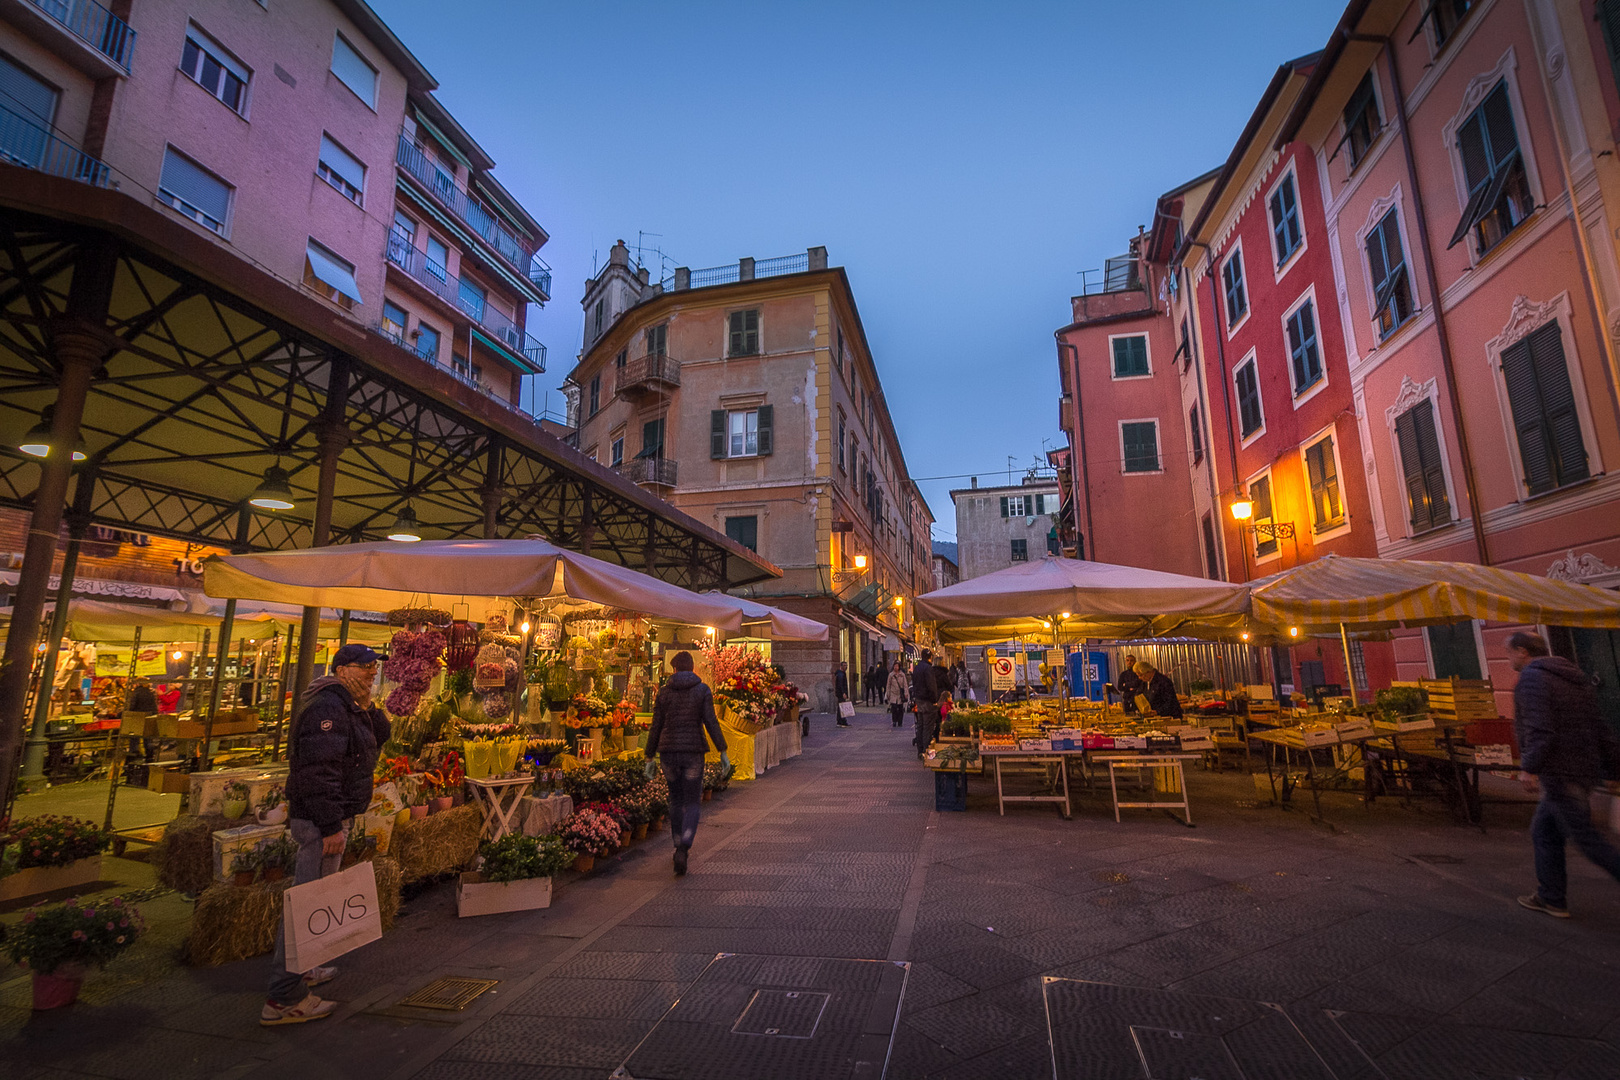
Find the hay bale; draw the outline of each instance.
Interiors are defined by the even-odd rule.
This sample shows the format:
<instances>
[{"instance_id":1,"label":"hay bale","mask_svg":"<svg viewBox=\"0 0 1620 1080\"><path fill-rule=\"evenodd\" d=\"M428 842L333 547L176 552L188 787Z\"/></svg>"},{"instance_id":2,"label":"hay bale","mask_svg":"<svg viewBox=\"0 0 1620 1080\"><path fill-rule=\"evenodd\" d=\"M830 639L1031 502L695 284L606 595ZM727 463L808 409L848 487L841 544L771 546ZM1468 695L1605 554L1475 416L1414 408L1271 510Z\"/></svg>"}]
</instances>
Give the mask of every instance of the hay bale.
<instances>
[{"instance_id":1,"label":"hay bale","mask_svg":"<svg viewBox=\"0 0 1620 1080\"><path fill-rule=\"evenodd\" d=\"M196 966L213 966L267 954L273 950L276 931L282 920L283 893L292 883L291 878L275 882L242 887L221 883L211 886L198 898L183 952L187 963ZM401 876L398 861L387 857L373 859L377 885L381 921L384 931L391 929L400 905Z\"/></svg>"},{"instance_id":2,"label":"hay bale","mask_svg":"<svg viewBox=\"0 0 1620 1080\"><path fill-rule=\"evenodd\" d=\"M389 854L398 860L404 883L412 883L464 868L476 854L483 825L483 815L478 806L470 803L421 819L412 819L394 827Z\"/></svg>"},{"instance_id":3,"label":"hay bale","mask_svg":"<svg viewBox=\"0 0 1620 1080\"><path fill-rule=\"evenodd\" d=\"M222 815L182 815L169 823L161 840L154 848L149 861L157 867L158 880L163 885L189 895L201 894L214 884L213 847L212 832L241 822L230 822Z\"/></svg>"}]
</instances>

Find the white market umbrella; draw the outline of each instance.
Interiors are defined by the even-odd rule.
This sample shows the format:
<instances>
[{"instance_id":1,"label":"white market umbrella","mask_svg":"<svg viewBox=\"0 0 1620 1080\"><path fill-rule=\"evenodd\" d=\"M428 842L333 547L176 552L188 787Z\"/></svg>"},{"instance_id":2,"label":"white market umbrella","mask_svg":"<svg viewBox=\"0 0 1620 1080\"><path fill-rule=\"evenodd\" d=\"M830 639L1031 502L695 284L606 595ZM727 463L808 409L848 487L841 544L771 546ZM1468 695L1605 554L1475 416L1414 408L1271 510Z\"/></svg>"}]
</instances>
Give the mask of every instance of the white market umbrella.
<instances>
[{"instance_id":1,"label":"white market umbrella","mask_svg":"<svg viewBox=\"0 0 1620 1080\"><path fill-rule=\"evenodd\" d=\"M829 627L824 623L746 598L717 593L705 593L704 596L736 606L742 613L745 634L749 636L763 636L773 640L794 641L826 641L830 632Z\"/></svg>"},{"instance_id":2,"label":"white market umbrella","mask_svg":"<svg viewBox=\"0 0 1620 1080\"><path fill-rule=\"evenodd\" d=\"M204 592L210 596L323 607L380 610L409 606L449 607L474 600L572 600L641 614L659 621L712 626L730 633L741 633L744 616L737 606L678 587L637 571L563 549L539 539L421 541L413 544L388 541L207 558L204 563Z\"/></svg>"}]
</instances>

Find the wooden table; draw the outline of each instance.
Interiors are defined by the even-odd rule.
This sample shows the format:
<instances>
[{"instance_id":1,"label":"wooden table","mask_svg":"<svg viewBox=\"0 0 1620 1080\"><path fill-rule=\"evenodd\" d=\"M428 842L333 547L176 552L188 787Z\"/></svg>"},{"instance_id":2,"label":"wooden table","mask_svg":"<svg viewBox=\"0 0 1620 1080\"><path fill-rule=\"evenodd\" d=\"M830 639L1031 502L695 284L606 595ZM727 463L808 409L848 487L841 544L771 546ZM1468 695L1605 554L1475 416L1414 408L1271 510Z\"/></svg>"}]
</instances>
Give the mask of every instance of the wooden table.
<instances>
[{"instance_id":1,"label":"wooden table","mask_svg":"<svg viewBox=\"0 0 1620 1080\"><path fill-rule=\"evenodd\" d=\"M1121 820L1121 808L1182 809L1186 826L1192 827L1189 796L1184 773L1184 762L1202 759L1203 751L1166 752L1136 751L1124 753L1101 752L1094 754L1093 760L1109 764L1111 792L1117 823ZM1174 769L1181 793L1181 801L1120 801L1117 785L1117 771L1122 768L1140 769L1147 768L1159 768Z\"/></svg>"},{"instance_id":2,"label":"wooden table","mask_svg":"<svg viewBox=\"0 0 1620 1080\"><path fill-rule=\"evenodd\" d=\"M531 775L506 778L480 779L466 778L465 783L472 791L484 814L484 822L480 835L496 842L513 831L516 815L525 794L534 781Z\"/></svg>"},{"instance_id":3,"label":"wooden table","mask_svg":"<svg viewBox=\"0 0 1620 1080\"><path fill-rule=\"evenodd\" d=\"M1067 758L1078 757L1083 759L1084 751L1072 751L1052 750L987 752L981 750L981 760L994 760L999 812L1004 817L1006 803L1058 803L1060 812L1065 819L1071 818L1072 810L1067 774ZM1036 795L1007 795L1003 786L1003 763L1016 763L1050 765L1054 760L1057 765L1062 794Z\"/></svg>"}]
</instances>

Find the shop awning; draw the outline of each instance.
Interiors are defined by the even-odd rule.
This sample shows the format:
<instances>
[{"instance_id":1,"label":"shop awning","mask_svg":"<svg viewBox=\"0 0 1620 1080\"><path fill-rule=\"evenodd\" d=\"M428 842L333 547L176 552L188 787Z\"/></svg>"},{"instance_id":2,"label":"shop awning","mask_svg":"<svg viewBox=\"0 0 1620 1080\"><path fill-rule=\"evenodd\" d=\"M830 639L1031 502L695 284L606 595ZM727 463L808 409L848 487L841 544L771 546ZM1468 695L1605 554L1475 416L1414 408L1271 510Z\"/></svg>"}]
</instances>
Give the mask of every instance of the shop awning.
<instances>
[{"instance_id":1,"label":"shop awning","mask_svg":"<svg viewBox=\"0 0 1620 1080\"><path fill-rule=\"evenodd\" d=\"M881 640L891 632L846 609L841 609L840 614L843 619L855 627L876 637Z\"/></svg>"},{"instance_id":2,"label":"shop awning","mask_svg":"<svg viewBox=\"0 0 1620 1080\"><path fill-rule=\"evenodd\" d=\"M744 624L743 633L749 636L764 636L774 640L825 641L830 633L829 628L823 623L745 598L716 593L704 593L705 596L721 602L735 604L742 613Z\"/></svg>"}]
</instances>

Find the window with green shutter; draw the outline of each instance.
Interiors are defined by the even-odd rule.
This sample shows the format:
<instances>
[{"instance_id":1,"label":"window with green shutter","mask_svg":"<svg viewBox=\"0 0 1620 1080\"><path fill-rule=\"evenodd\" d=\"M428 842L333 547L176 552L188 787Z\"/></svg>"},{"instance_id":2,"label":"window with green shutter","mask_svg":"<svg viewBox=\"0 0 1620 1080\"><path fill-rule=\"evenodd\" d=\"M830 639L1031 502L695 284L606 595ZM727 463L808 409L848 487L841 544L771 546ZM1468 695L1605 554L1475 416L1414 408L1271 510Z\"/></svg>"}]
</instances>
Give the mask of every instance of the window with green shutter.
<instances>
[{"instance_id":1,"label":"window with green shutter","mask_svg":"<svg viewBox=\"0 0 1620 1080\"><path fill-rule=\"evenodd\" d=\"M725 459L728 455L728 411L721 409L711 411L711 459Z\"/></svg>"},{"instance_id":2,"label":"window with green shutter","mask_svg":"<svg viewBox=\"0 0 1620 1080\"><path fill-rule=\"evenodd\" d=\"M1317 384L1323 378L1323 370L1314 315L1314 304L1309 300L1287 318L1287 330L1289 343L1294 392L1296 397Z\"/></svg>"},{"instance_id":3,"label":"window with green shutter","mask_svg":"<svg viewBox=\"0 0 1620 1080\"><path fill-rule=\"evenodd\" d=\"M663 457L664 453L664 440L665 422L663 418L645 422L643 428L642 448L637 457L642 459Z\"/></svg>"},{"instance_id":4,"label":"window with green shutter","mask_svg":"<svg viewBox=\"0 0 1620 1080\"><path fill-rule=\"evenodd\" d=\"M1410 280L1405 263L1397 209L1391 209L1368 235L1365 243L1371 286L1374 293L1373 317L1378 324L1381 338L1387 337L1413 314Z\"/></svg>"},{"instance_id":5,"label":"window with green shutter","mask_svg":"<svg viewBox=\"0 0 1620 1080\"><path fill-rule=\"evenodd\" d=\"M731 312L728 318L729 341L728 356L756 355L760 352L759 333L759 309Z\"/></svg>"},{"instance_id":6,"label":"window with green shutter","mask_svg":"<svg viewBox=\"0 0 1620 1080\"><path fill-rule=\"evenodd\" d=\"M725 530L728 537L750 550L757 552L757 543L758 521L757 515L729 517L725 518Z\"/></svg>"},{"instance_id":7,"label":"window with green shutter","mask_svg":"<svg viewBox=\"0 0 1620 1080\"><path fill-rule=\"evenodd\" d=\"M1121 423L1123 458L1123 471L1128 473L1159 472L1159 462L1156 421Z\"/></svg>"},{"instance_id":8,"label":"window with green shutter","mask_svg":"<svg viewBox=\"0 0 1620 1080\"><path fill-rule=\"evenodd\" d=\"M1396 422L1396 433L1409 508L1409 517L1414 535L1451 523L1451 517L1440 450L1436 431L1433 402L1425 399L1400 415Z\"/></svg>"},{"instance_id":9,"label":"window with green shutter","mask_svg":"<svg viewBox=\"0 0 1620 1080\"><path fill-rule=\"evenodd\" d=\"M1249 493L1253 502L1252 521L1255 526L1274 523L1274 516L1270 476L1268 474L1253 481L1249 486ZM1279 543L1274 535L1263 535L1257 528L1254 532L1256 557L1262 557L1277 553L1279 549Z\"/></svg>"},{"instance_id":10,"label":"window with green shutter","mask_svg":"<svg viewBox=\"0 0 1620 1080\"><path fill-rule=\"evenodd\" d=\"M1148 356L1147 338L1144 334L1124 337L1117 337L1112 340L1113 364L1113 378L1123 378L1145 376L1150 375Z\"/></svg>"},{"instance_id":11,"label":"window with green shutter","mask_svg":"<svg viewBox=\"0 0 1620 1080\"><path fill-rule=\"evenodd\" d=\"M1239 401L1241 432L1245 439L1259 431L1265 425L1255 360L1249 359L1239 366L1233 375Z\"/></svg>"},{"instance_id":12,"label":"window with green shutter","mask_svg":"<svg viewBox=\"0 0 1620 1080\"><path fill-rule=\"evenodd\" d=\"M1381 129L1382 124L1372 80L1372 74L1370 70L1363 78L1349 100L1343 113L1344 135L1335 153L1340 149L1348 148L1348 168L1353 171L1365 156Z\"/></svg>"},{"instance_id":13,"label":"window with green shutter","mask_svg":"<svg viewBox=\"0 0 1620 1080\"><path fill-rule=\"evenodd\" d=\"M1344 513L1335 458L1333 437L1329 435L1308 447L1305 454L1308 478L1310 486L1313 524L1314 531L1321 532L1344 523Z\"/></svg>"},{"instance_id":14,"label":"window with green shutter","mask_svg":"<svg viewBox=\"0 0 1620 1080\"><path fill-rule=\"evenodd\" d=\"M1462 163L1470 197L1447 248L1454 246L1473 230L1480 255L1491 249L1531 214L1533 204L1505 78L1487 95L1479 107L1464 121L1457 133L1457 152Z\"/></svg>"},{"instance_id":15,"label":"window with green shutter","mask_svg":"<svg viewBox=\"0 0 1620 1080\"><path fill-rule=\"evenodd\" d=\"M1243 319L1248 310L1241 249L1234 251L1222 268L1222 278L1225 295L1227 326L1229 330Z\"/></svg>"},{"instance_id":16,"label":"window with green shutter","mask_svg":"<svg viewBox=\"0 0 1620 1080\"><path fill-rule=\"evenodd\" d=\"M1595 17L1600 26L1610 67L1610 72L1616 87L1620 91L1620 0L1595 0Z\"/></svg>"},{"instance_id":17,"label":"window with green shutter","mask_svg":"<svg viewBox=\"0 0 1620 1080\"><path fill-rule=\"evenodd\" d=\"M1294 184L1294 175L1290 173L1284 177L1273 193L1270 200L1270 210L1277 264L1280 268L1299 248L1303 239L1296 191Z\"/></svg>"},{"instance_id":18,"label":"window with green shutter","mask_svg":"<svg viewBox=\"0 0 1620 1080\"><path fill-rule=\"evenodd\" d=\"M1527 494L1534 495L1586 479L1590 475L1580 422L1562 343L1559 324L1555 319L1501 353L1501 366L1514 422Z\"/></svg>"}]
</instances>

